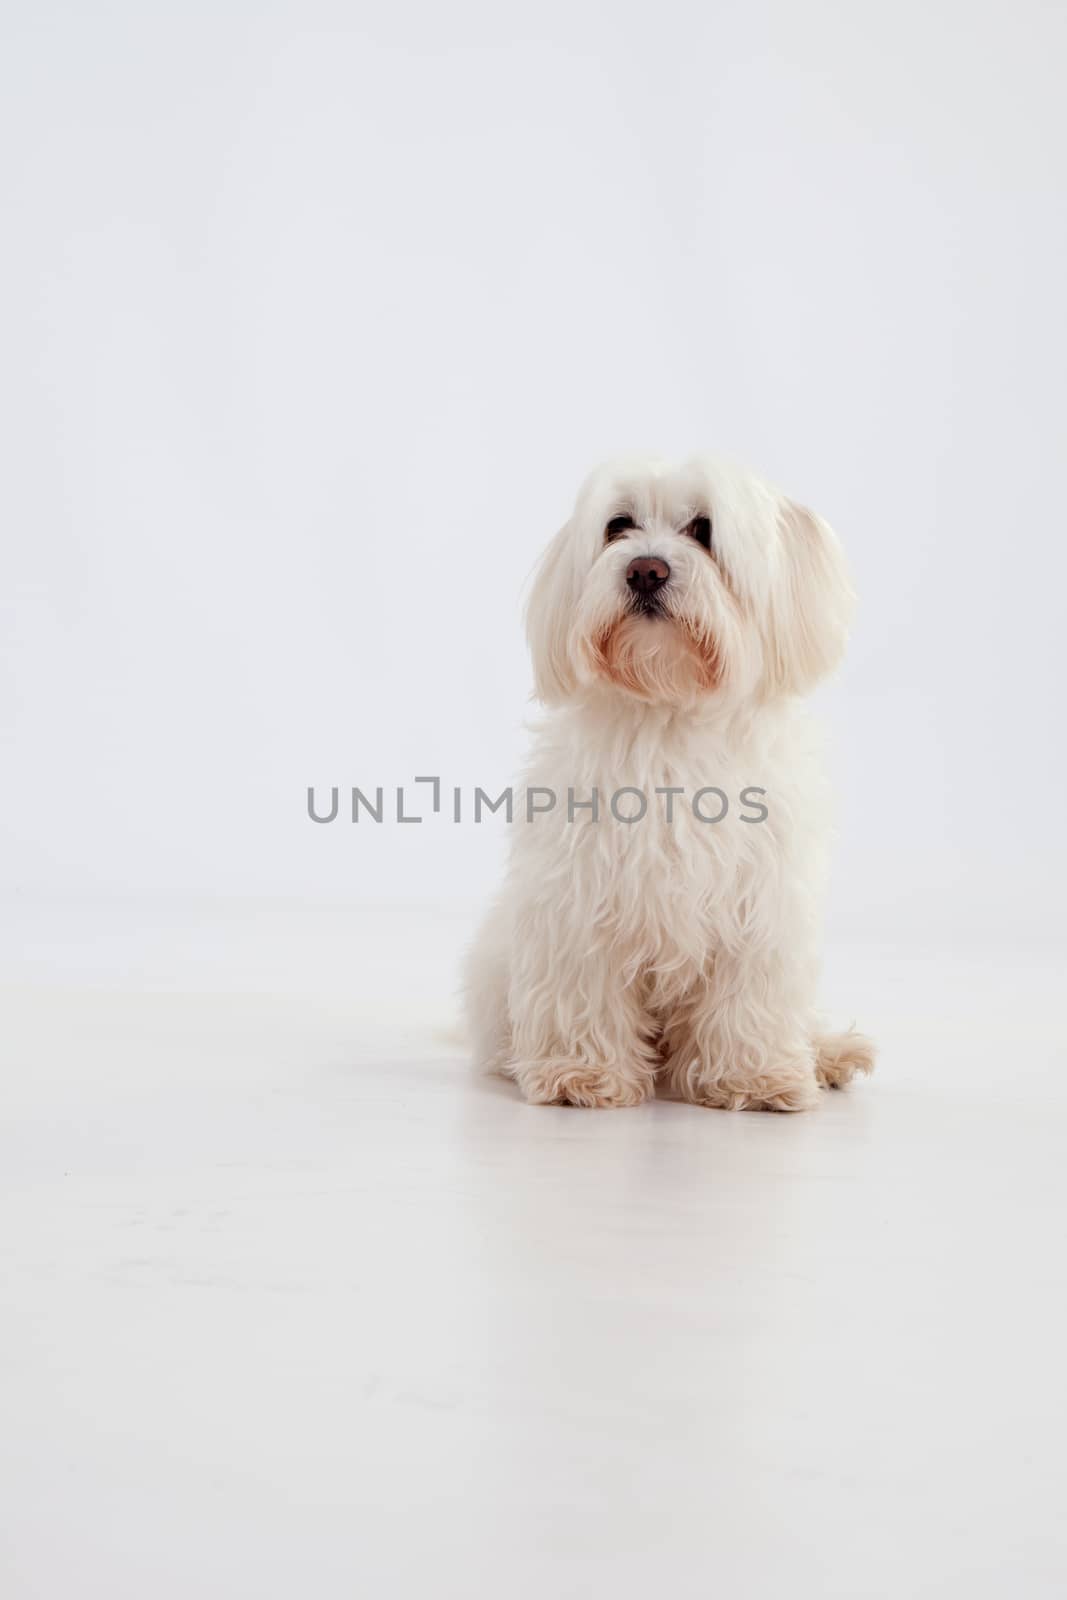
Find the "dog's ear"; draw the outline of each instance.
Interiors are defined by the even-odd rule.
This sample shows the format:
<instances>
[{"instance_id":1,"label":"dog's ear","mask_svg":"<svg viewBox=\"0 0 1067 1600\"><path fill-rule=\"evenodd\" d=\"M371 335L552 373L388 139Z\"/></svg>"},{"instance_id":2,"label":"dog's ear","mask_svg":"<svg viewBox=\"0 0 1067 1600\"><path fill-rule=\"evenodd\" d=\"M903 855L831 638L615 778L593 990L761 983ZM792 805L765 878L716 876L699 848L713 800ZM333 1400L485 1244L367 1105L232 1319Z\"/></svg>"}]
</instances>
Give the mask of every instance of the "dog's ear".
<instances>
[{"instance_id":1,"label":"dog's ear","mask_svg":"<svg viewBox=\"0 0 1067 1600\"><path fill-rule=\"evenodd\" d=\"M767 683L772 693L803 694L837 666L842 656L855 600L839 542L829 525L811 511L783 498L779 502L777 522L778 545L775 580L772 585L767 646Z\"/></svg>"},{"instance_id":2,"label":"dog's ear","mask_svg":"<svg viewBox=\"0 0 1067 1600\"><path fill-rule=\"evenodd\" d=\"M526 631L533 664L536 696L547 705L559 704L572 696L577 684L572 637L576 582L572 530L568 522L550 543L535 572L526 607Z\"/></svg>"}]
</instances>

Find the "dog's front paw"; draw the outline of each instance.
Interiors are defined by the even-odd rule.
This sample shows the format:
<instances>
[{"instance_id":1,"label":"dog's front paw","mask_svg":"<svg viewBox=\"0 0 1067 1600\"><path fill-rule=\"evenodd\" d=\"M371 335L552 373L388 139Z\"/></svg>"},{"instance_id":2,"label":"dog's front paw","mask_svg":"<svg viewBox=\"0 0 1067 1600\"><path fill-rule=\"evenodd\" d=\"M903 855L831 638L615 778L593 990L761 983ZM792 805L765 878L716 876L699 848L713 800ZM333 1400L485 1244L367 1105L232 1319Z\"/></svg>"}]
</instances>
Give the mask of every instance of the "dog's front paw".
<instances>
[{"instance_id":1,"label":"dog's front paw","mask_svg":"<svg viewBox=\"0 0 1067 1600\"><path fill-rule=\"evenodd\" d=\"M570 1105L588 1108L619 1108L639 1105L650 1095L653 1083L651 1074L644 1075L573 1059L557 1058L545 1060L512 1063L508 1069L528 1103L546 1105Z\"/></svg>"},{"instance_id":2,"label":"dog's front paw","mask_svg":"<svg viewBox=\"0 0 1067 1600\"><path fill-rule=\"evenodd\" d=\"M819 1092L816 1078L808 1069L802 1069L795 1071L771 1072L734 1092L733 1109L792 1113L814 1109L819 1102Z\"/></svg>"},{"instance_id":3,"label":"dog's front paw","mask_svg":"<svg viewBox=\"0 0 1067 1600\"><path fill-rule=\"evenodd\" d=\"M676 1059L670 1067L670 1079L677 1093L692 1103L725 1110L797 1112L813 1109L819 1103L819 1088L813 1062L805 1058L781 1064L750 1068L708 1066L699 1060Z\"/></svg>"}]
</instances>

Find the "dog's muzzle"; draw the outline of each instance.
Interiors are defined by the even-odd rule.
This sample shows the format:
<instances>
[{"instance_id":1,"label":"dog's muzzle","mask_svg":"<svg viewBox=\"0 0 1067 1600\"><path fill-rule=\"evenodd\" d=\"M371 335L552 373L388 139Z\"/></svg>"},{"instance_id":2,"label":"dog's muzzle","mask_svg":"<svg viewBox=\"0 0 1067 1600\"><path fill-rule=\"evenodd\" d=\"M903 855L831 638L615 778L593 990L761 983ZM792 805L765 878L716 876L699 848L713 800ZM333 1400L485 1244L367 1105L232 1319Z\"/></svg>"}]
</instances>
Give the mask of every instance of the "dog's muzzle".
<instances>
[{"instance_id":1,"label":"dog's muzzle","mask_svg":"<svg viewBox=\"0 0 1067 1600\"><path fill-rule=\"evenodd\" d=\"M668 581L671 567L666 562L658 558L634 558L626 568L626 581L635 610L655 614L660 611L659 592Z\"/></svg>"}]
</instances>

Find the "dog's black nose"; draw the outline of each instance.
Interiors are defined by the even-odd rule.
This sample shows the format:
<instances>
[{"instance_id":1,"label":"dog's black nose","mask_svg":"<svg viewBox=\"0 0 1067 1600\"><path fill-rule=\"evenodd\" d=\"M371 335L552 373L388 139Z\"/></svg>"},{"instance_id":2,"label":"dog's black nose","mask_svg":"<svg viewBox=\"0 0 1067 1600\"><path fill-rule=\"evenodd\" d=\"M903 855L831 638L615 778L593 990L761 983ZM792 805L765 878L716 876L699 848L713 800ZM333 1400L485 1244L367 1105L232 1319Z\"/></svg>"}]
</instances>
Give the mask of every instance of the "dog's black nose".
<instances>
[{"instance_id":1,"label":"dog's black nose","mask_svg":"<svg viewBox=\"0 0 1067 1600\"><path fill-rule=\"evenodd\" d=\"M636 558L629 563L626 573L626 581L631 590L638 595L652 595L665 584L670 575L669 565L664 561L657 558Z\"/></svg>"}]
</instances>

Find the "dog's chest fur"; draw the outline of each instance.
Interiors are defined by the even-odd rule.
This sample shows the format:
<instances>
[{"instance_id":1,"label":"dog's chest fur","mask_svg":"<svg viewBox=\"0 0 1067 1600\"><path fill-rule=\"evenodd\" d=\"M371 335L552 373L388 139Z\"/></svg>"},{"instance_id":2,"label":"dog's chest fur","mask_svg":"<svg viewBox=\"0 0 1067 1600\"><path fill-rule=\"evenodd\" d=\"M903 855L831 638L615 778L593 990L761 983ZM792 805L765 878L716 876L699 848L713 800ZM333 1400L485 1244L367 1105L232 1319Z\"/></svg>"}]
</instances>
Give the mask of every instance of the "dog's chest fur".
<instances>
[{"instance_id":1,"label":"dog's chest fur","mask_svg":"<svg viewBox=\"0 0 1067 1600\"><path fill-rule=\"evenodd\" d=\"M589 940L609 940L620 964L661 992L664 1005L725 947L734 953L773 942L818 870L822 800L819 764L806 722L791 709L728 727L652 707L606 719L602 708L573 707L552 717L541 730L525 782L555 794L554 808L527 821L526 788L519 795L512 871L528 904L531 897L558 926L561 940L572 944L584 935L572 920L583 919ZM644 811L638 820L622 821L612 811L612 798L621 817ZM762 805L768 813L762 821L751 820ZM587 805L597 793L596 821Z\"/></svg>"}]
</instances>

